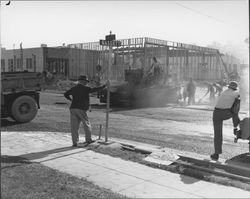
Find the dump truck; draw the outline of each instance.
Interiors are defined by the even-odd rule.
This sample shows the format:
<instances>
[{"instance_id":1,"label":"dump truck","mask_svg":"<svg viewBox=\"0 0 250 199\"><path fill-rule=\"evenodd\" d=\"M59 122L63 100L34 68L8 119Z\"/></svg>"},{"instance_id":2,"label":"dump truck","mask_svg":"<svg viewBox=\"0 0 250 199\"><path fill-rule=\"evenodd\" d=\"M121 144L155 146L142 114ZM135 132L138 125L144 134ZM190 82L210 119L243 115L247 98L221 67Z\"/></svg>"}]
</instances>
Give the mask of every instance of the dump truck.
<instances>
[{"instance_id":1,"label":"dump truck","mask_svg":"<svg viewBox=\"0 0 250 199\"><path fill-rule=\"evenodd\" d=\"M163 83L157 83L152 80L146 81L143 75L143 69L126 69L125 72L125 81L117 83L110 84L110 105L117 106L143 107L152 107L163 106L169 103L176 103L178 96L178 89L179 89L177 85L171 85L165 82ZM107 90L103 90L97 93L101 103L106 103L107 99Z\"/></svg>"},{"instance_id":2,"label":"dump truck","mask_svg":"<svg viewBox=\"0 0 250 199\"><path fill-rule=\"evenodd\" d=\"M1 75L1 118L11 117L15 121L23 123L28 122L34 119L37 114L38 110L40 107L39 100L40 96L40 92L44 83L44 78L42 73L32 72L2 72Z\"/></svg>"}]
</instances>

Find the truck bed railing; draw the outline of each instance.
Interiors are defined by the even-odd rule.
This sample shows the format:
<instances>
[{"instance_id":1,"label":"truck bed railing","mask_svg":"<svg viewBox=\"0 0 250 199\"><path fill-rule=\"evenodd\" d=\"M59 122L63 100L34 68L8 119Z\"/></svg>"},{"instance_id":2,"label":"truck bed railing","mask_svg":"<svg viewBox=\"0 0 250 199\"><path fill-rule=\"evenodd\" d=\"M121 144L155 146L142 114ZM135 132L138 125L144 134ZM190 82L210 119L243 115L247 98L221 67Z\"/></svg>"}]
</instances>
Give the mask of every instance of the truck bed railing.
<instances>
[{"instance_id":1,"label":"truck bed railing","mask_svg":"<svg viewBox=\"0 0 250 199\"><path fill-rule=\"evenodd\" d=\"M42 84L43 80L43 77L41 73L29 72L5 72L1 73L1 92L5 94L6 93L20 92L29 91L40 91L41 89Z\"/></svg>"}]
</instances>

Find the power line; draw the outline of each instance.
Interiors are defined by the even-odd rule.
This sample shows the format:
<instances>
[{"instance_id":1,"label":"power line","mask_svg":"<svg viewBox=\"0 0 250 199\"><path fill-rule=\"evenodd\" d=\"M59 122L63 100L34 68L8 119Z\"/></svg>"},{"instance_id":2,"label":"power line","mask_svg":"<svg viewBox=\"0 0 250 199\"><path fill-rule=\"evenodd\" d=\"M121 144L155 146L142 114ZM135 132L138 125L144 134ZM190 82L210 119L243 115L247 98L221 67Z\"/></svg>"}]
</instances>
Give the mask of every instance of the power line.
<instances>
[{"instance_id":1,"label":"power line","mask_svg":"<svg viewBox=\"0 0 250 199\"><path fill-rule=\"evenodd\" d=\"M211 18L221 23L225 23L225 22L212 16L208 15L193 9L183 5L179 3L175 3L178 5L193 12L198 14L201 15Z\"/></svg>"}]
</instances>

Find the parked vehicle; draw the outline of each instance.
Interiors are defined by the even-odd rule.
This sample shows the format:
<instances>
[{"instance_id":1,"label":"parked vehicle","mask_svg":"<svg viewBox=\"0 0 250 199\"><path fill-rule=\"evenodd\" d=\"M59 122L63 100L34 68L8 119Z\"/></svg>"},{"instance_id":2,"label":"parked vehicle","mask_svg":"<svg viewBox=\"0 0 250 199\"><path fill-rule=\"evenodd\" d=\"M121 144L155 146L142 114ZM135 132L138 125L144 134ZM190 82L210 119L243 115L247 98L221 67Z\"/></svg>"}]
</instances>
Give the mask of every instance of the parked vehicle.
<instances>
[{"instance_id":1,"label":"parked vehicle","mask_svg":"<svg viewBox=\"0 0 250 199\"><path fill-rule=\"evenodd\" d=\"M39 107L40 109L39 100L40 95L39 91L41 91L44 80L42 73L28 72L2 72L1 75L1 117L3 118L10 117L16 121L23 123L28 122L34 119L37 114Z\"/></svg>"}]
</instances>

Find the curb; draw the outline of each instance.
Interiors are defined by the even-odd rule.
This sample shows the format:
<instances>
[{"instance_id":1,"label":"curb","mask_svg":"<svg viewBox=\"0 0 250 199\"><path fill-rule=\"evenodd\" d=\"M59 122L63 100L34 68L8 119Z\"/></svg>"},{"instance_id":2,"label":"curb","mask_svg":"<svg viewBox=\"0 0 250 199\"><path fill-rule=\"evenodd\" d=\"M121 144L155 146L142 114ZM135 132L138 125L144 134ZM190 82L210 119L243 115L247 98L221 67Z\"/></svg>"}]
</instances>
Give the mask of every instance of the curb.
<instances>
[{"instance_id":1,"label":"curb","mask_svg":"<svg viewBox=\"0 0 250 199\"><path fill-rule=\"evenodd\" d=\"M212 162L208 160L208 161L197 158L190 157L176 153L178 155L180 160L176 160L176 161L171 160L172 163L175 163L183 165L189 168L206 172L210 173L224 177L231 178L242 181L246 182L250 182L250 168L245 167L240 165L230 165L226 163L225 164L225 160L221 160L221 162ZM161 150L154 150L153 148L141 146L136 146L131 144L123 143L121 141L121 143L123 149L132 151L144 154L150 154L156 151L163 151ZM169 160L165 161L169 163ZM161 165L161 163L158 164ZM248 174L246 175L243 174Z\"/></svg>"}]
</instances>

